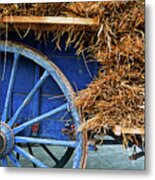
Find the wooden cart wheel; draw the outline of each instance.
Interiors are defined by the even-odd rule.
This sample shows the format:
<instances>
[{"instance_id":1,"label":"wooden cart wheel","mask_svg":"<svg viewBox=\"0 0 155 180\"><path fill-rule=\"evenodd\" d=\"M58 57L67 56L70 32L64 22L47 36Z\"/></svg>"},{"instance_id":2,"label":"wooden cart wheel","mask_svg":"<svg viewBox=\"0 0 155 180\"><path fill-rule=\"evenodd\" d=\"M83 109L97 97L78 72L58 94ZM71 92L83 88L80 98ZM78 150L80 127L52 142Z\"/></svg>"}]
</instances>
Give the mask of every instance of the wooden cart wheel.
<instances>
[{"instance_id":1,"label":"wooden cart wheel","mask_svg":"<svg viewBox=\"0 0 155 180\"><path fill-rule=\"evenodd\" d=\"M44 55L34 49L31 48L22 44L8 41L6 47L6 43L4 41L0 41L0 52L14 55L13 63L8 86L4 105L3 110L1 115L0 130L0 157L1 163L4 167L8 166L8 161L9 159L12 165L17 167L21 167L20 157L23 157L33 163L34 167L49 167L43 162L35 157L35 153L33 151L33 144L38 144L38 146L42 147L47 154L55 161L55 165L51 167L63 167L67 162L70 158L74 150L73 164L72 167L75 168L79 168L83 167L86 161L86 139L82 132L77 131L81 122L80 117L78 111L74 105L73 101L74 97L74 92L70 84L66 78L56 65ZM21 113L26 106L32 99L36 93L49 76L53 78L60 88L66 98L66 102L58 107L54 108L47 112L31 119L16 126L14 125L18 118ZM69 111L71 115L74 122L76 134L75 136L75 140L56 140L48 138L30 137L19 135L23 130L37 123L42 122L46 118L50 117L54 114L64 110ZM41 67L44 71L42 75L38 81L29 93L16 111L11 118L8 118L8 113L11 100L11 95L13 90L16 73L18 65L20 62L20 56L24 57L29 60ZM67 148L60 159L54 156L50 150L46 145L65 147ZM24 150L27 146L28 151ZM1 58L0 60L5 61Z\"/></svg>"}]
</instances>

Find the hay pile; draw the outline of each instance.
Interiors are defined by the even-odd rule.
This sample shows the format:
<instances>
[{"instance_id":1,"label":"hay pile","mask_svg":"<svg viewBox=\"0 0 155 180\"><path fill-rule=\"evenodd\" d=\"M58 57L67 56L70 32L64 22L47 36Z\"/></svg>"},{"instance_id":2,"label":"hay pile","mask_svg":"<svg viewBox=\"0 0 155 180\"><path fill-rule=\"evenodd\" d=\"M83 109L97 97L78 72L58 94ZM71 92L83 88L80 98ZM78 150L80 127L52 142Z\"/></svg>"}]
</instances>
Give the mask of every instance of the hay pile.
<instances>
[{"instance_id":1,"label":"hay pile","mask_svg":"<svg viewBox=\"0 0 155 180\"><path fill-rule=\"evenodd\" d=\"M116 125L123 127L135 128L144 127L144 89L145 81L144 73L145 69L144 46L144 28L145 24L144 19L144 14L145 6L144 1L138 0L140 1L122 2L124 1L100 2L51 3L35 4L24 4L0 5L0 14L5 15L27 15L58 16L81 17L92 17L90 18L98 17L100 21L100 26L95 27L67 26L53 26L49 29L48 27L34 29L36 35L36 39L41 39L47 37L50 31L54 34L54 41L59 49L61 49L61 38L66 32L68 35L66 42L66 48L73 44L76 49L77 55L83 55L87 52L86 61L92 61L97 60L100 64L99 76L85 89L79 92L75 101L77 106L81 109L83 116L87 122L82 125L81 129L86 129L91 133L100 133L102 129L107 130L112 128Z\"/></svg>"}]
</instances>

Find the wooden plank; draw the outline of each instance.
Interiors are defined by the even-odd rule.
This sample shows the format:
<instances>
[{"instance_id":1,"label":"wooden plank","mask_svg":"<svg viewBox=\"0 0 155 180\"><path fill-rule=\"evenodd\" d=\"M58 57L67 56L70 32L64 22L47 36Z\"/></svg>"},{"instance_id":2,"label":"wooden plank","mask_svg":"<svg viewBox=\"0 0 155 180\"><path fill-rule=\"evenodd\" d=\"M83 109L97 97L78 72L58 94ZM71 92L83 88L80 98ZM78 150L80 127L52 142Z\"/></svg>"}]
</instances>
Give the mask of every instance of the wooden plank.
<instances>
[{"instance_id":1,"label":"wooden plank","mask_svg":"<svg viewBox=\"0 0 155 180\"><path fill-rule=\"evenodd\" d=\"M113 129L114 134L120 136L122 134L137 134L144 135L145 133L145 132L144 128L123 128L120 126L115 126Z\"/></svg>"},{"instance_id":2,"label":"wooden plank","mask_svg":"<svg viewBox=\"0 0 155 180\"><path fill-rule=\"evenodd\" d=\"M58 30L58 25L60 30L61 29L62 31L63 26L66 26L62 24L36 24L24 23L26 24L20 23L15 23L13 24L9 23L8 26L8 30L11 31L15 31L15 28L19 29L17 30L22 30L26 31L31 30L48 30L46 31ZM74 30L78 31L83 30L90 31L95 33L98 29L98 26L91 26L81 25L76 29ZM6 27L5 23L0 23L0 28L5 30L6 28Z\"/></svg>"},{"instance_id":3,"label":"wooden plank","mask_svg":"<svg viewBox=\"0 0 155 180\"><path fill-rule=\"evenodd\" d=\"M60 17L44 16L3 16L0 21L2 22L0 23L25 23L42 24L62 24L67 25L65 24L76 25L99 25L99 19L97 18L87 18L71 17Z\"/></svg>"}]
</instances>

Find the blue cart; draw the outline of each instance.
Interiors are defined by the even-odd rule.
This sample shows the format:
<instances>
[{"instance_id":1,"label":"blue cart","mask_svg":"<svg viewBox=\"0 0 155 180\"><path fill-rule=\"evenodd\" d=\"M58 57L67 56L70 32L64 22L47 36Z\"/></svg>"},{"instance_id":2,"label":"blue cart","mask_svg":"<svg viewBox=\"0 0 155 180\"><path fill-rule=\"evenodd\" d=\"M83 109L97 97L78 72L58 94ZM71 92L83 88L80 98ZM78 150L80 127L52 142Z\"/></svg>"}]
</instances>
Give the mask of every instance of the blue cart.
<instances>
[{"instance_id":1,"label":"blue cart","mask_svg":"<svg viewBox=\"0 0 155 180\"><path fill-rule=\"evenodd\" d=\"M95 62L88 62L86 63L83 57L76 56L76 52L74 48L70 46L66 51L65 46L66 37L64 36L61 44L62 50L56 49L55 44L51 42L52 36L45 42L41 42L35 39L34 34L29 34L26 38L22 39L14 32L9 32L8 40L6 41L4 36L0 41L0 124L0 157L1 165L5 167L10 166L20 167L25 165L37 167L46 167L62 168L73 156L72 168L81 168L85 167L86 163L88 145L87 140L87 134L78 130L82 120L79 110L74 106L75 92L85 88L98 74L99 63ZM112 145L117 144L122 144L122 136L116 136L111 130L107 133L111 138L104 139L103 143ZM135 154L129 158L136 159L144 155L143 141L140 135L137 139L139 140L139 146L142 150L142 152ZM42 150L46 155L38 158L38 154ZM95 146L89 146L89 149L95 149ZM129 143L129 146L133 146L135 143ZM47 165L45 159L49 161Z\"/></svg>"},{"instance_id":2,"label":"blue cart","mask_svg":"<svg viewBox=\"0 0 155 180\"><path fill-rule=\"evenodd\" d=\"M51 41L46 42L46 44L38 41L34 41L34 35L30 34L24 39L20 39L17 33L11 32L10 33L7 41L0 40L0 121L0 158L2 166L6 167L10 164L16 167L24 166L22 163L22 159L26 159L27 163L32 165L35 167L49 167L48 165L44 163L44 157L41 159L37 159L35 147L39 152L41 148L48 155L50 167L60 168L66 164L73 154L73 168L79 168L84 166L86 159L86 153L87 145L85 134L78 131L81 121L80 114L74 104L74 100L75 92L84 88L88 85L97 74L98 70L98 64L95 62L85 63L82 57L75 56L75 51L73 47L69 47L67 51L65 49L65 43L62 43L62 51L59 51ZM52 151L52 147L55 148L55 145L61 149L61 153Z\"/></svg>"}]
</instances>

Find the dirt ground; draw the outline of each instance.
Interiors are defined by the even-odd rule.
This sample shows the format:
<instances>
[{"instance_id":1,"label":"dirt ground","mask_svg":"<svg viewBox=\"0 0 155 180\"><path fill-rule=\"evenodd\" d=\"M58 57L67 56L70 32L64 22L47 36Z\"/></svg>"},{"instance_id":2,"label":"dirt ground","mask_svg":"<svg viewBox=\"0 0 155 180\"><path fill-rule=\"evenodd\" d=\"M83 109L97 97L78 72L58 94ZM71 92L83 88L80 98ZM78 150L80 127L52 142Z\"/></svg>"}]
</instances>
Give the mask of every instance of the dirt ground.
<instances>
[{"instance_id":1,"label":"dirt ground","mask_svg":"<svg viewBox=\"0 0 155 180\"><path fill-rule=\"evenodd\" d=\"M108 145L103 145L105 146L100 146L97 152L91 151L89 151L88 156L87 163L87 167L85 168L96 169L120 169L124 170L128 169L133 170L144 170L145 166L145 158L143 157L135 161L130 161L129 158L130 150L126 150L121 147L123 146L117 145L112 146ZM71 167L71 162L69 161L67 165L64 167Z\"/></svg>"}]
</instances>

